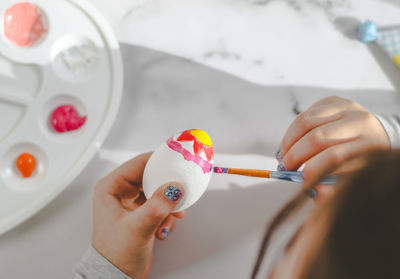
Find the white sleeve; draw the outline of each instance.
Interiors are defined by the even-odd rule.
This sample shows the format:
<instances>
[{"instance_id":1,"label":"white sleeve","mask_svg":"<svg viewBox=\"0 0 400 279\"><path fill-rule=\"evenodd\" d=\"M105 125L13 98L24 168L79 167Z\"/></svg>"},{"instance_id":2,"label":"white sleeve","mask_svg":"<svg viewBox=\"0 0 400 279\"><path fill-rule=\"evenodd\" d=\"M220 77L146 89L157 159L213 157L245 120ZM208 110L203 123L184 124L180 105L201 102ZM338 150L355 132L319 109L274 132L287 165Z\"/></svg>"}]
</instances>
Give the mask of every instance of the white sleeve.
<instances>
[{"instance_id":1,"label":"white sleeve","mask_svg":"<svg viewBox=\"0 0 400 279\"><path fill-rule=\"evenodd\" d=\"M400 116L395 115L389 116L384 116L375 114L375 115L380 122L384 128L390 140L392 150L393 149L400 149Z\"/></svg>"},{"instance_id":2,"label":"white sleeve","mask_svg":"<svg viewBox=\"0 0 400 279\"><path fill-rule=\"evenodd\" d=\"M85 253L82 257L81 261L76 266L74 274L73 279L129 279L131 278L121 271L101 255L91 246Z\"/></svg>"}]
</instances>

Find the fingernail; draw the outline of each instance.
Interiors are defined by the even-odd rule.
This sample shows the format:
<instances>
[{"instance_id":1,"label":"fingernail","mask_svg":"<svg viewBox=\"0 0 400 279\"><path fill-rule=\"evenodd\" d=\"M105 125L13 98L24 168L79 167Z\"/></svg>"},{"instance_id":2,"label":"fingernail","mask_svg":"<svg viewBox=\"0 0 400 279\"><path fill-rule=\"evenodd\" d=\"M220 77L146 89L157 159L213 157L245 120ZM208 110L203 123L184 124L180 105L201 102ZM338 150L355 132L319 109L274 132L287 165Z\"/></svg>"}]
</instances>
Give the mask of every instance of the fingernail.
<instances>
[{"instance_id":1,"label":"fingernail","mask_svg":"<svg viewBox=\"0 0 400 279\"><path fill-rule=\"evenodd\" d=\"M280 171L286 171L287 170L283 162L280 161L277 167L277 170Z\"/></svg>"},{"instance_id":2,"label":"fingernail","mask_svg":"<svg viewBox=\"0 0 400 279\"><path fill-rule=\"evenodd\" d=\"M168 186L164 193L167 198L172 201L176 202L182 195L182 191L178 188L174 186L170 185L171 186Z\"/></svg>"},{"instance_id":3,"label":"fingernail","mask_svg":"<svg viewBox=\"0 0 400 279\"><path fill-rule=\"evenodd\" d=\"M169 229L170 228L166 227L162 229L161 234L162 232L162 236L165 240L168 236L169 234Z\"/></svg>"},{"instance_id":4,"label":"fingernail","mask_svg":"<svg viewBox=\"0 0 400 279\"><path fill-rule=\"evenodd\" d=\"M315 199L318 195L318 193L316 189L312 188L311 189L307 189L306 192L306 193L310 198Z\"/></svg>"},{"instance_id":5,"label":"fingernail","mask_svg":"<svg viewBox=\"0 0 400 279\"><path fill-rule=\"evenodd\" d=\"M282 157L281 149L279 148L275 155L277 160L279 161L279 162L283 160L283 155Z\"/></svg>"}]
</instances>

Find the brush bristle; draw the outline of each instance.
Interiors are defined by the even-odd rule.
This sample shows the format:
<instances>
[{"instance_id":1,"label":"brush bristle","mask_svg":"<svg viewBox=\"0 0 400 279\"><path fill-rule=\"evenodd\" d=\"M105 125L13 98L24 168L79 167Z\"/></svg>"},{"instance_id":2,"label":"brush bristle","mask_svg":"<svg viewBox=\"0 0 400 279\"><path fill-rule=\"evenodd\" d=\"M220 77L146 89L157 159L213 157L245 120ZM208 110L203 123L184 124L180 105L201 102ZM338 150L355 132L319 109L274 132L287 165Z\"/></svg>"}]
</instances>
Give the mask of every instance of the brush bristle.
<instances>
[{"instance_id":1,"label":"brush bristle","mask_svg":"<svg viewBox=\"0 0 400 279\"><path fill-rule=\"evenodd\" d=\"M216 167L214 167L214 172L216 173L220 173L218 174L222 173L226 173L228 172L228 168Z\"/></svg>"}]
</instances>

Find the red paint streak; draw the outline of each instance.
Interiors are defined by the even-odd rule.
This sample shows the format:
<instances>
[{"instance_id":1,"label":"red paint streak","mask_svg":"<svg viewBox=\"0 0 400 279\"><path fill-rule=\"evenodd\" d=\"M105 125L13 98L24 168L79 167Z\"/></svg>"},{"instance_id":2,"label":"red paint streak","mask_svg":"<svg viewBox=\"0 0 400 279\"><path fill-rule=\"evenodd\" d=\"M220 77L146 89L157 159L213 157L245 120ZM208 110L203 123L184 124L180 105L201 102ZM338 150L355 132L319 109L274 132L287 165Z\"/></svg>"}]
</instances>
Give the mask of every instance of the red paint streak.
<instances>
[{"instance_id":1,"label":"red paint streak","mask_svg":"<svg viewBox=\"0 0 400 279\"><path fill-rule=\"evenodd\" d=\"M53 112L50 119L52 127L54 128L54 130L60 133L66 132L79 129L83 125L85 124L87 118L86 116L82 117L79 116L74 106L70 105L63 105L56 108Z\"/></svg>"},{"instance_id":2,"label":"red paint streak","mask_svg":"<svg viewBox=\"0 0 400 279\"><path fill-rule=\"evenodd\" d=\"M214 154L212 146L208 146L204 144L198 139L190 133L190 130L186 130L176 139L179 141L194 141L193 148L194 148L194 152L196 156L200 156L200 152L203 151L205 154L208 161L210 161L213 157Z\"/></svg>"},{"instance_id":3,"label":"red paint streak","mask_svg":"<svg viewBox=\"0 0 400 279\"><path fill-rule=\"evenodd\" d=\"M181 154L182 154L185 159L185 160L190 161L195 163L202 168L203 172L207 173L211 172L212 168L212 164L209 163L199 156L196 156L190 153L190 151L186 150L178 141L174 141L172 137L167 140L167 145L173 150Z\"/></svg>"},{"instance_id":4,"label":"red paint streak","mask_svg":"<svg viewBox=\"0 0 400 279\"><path fill-rule=\"evenodd\" d=\"M227 168L218 167L214 167L214 172L219 174L226 173L227 173Z\"/></svg>"}]
</instances>

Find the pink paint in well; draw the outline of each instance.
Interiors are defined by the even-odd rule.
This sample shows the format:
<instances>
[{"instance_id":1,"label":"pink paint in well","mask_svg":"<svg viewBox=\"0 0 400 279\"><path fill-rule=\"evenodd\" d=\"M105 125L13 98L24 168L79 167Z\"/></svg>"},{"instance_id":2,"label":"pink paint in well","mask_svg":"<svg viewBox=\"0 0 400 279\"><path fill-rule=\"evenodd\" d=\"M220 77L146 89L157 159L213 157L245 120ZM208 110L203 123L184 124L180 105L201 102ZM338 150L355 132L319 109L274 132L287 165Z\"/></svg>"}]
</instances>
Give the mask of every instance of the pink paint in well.
<instances>
[{"instance_id":1,"label":"pink paint in well","mask_svg":"<svg viewBox=\"0 0 400 279\"><path fill-rule=\"evenodd\" d=\"M5 11L4 18L4 33L8 40L17 45L23 47L31 46L41 38L43 34L47 32L47 30L44 25L43 19L39 9L36 5L28 2L22 2L14 5L9 8Z\"/></svg>"},{"instance_id":2,"label":"pink paint in well","mask_svg":"<svg viewBox=\"0 0 400 279\"><path fill-rule=\"evenodd\" d=\"M50 120L51 124L53 128L56 132L61 133L79 129L85 124L87 117L85 116L82 117L78 115L78 113L75 107L71 105L61 105L55 109L51 115Z\"/></svg>"}]
</instances>

